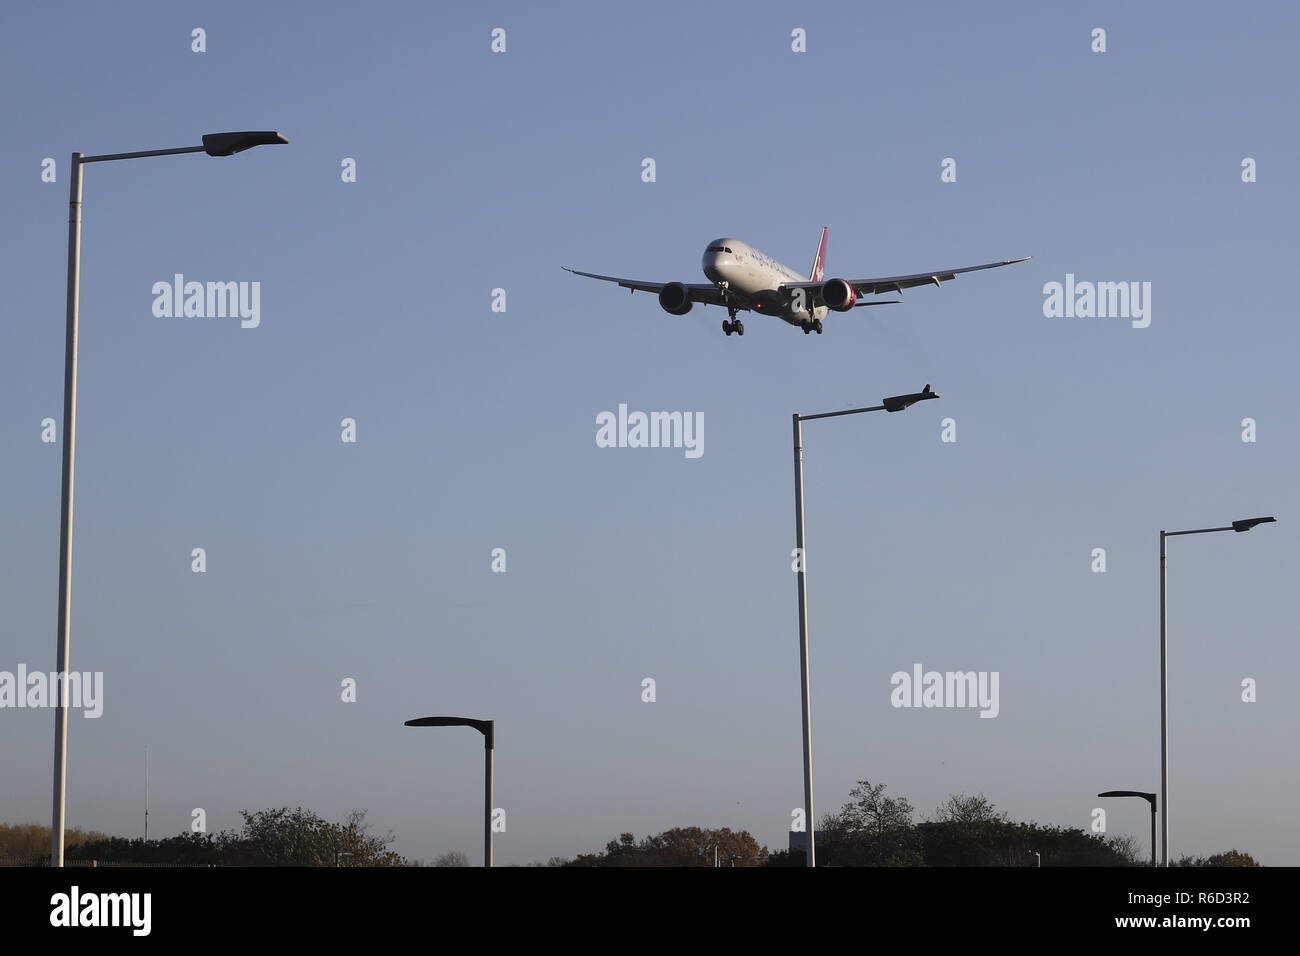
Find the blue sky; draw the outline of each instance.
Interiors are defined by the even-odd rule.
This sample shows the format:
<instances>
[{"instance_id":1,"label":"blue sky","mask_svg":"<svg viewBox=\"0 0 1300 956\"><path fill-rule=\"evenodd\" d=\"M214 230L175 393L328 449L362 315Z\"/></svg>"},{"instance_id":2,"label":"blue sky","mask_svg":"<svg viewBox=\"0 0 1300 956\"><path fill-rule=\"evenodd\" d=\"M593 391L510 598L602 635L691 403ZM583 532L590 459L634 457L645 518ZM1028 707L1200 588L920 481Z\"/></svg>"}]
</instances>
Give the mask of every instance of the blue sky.
<instances>
[{"instance_id":1,"label":"blue sky","mask_svg":"<svg viewBox=\"0 0 1300 956\"><path fill-rule=\"evenodd\" d=\"M1300 726L1293 594L1299 429L1292 371L1298 341L1288 286L1295 246L1294 8L1176 5L711 5L131 4L48 4L0 13L4 312L0 336L0 670L55 668L60 444L41 442L41 419L61 421L68 156L196 144L204 131L276 128L292 142L227 158L180 156L86 166L71 667L104 673L104 716L70 719L68 825L139 836L149 747L151 835L181 832L201 806L211 831L238 824L238 810L301 804L335 818L359 806L414 859L459 849L479 861L481 741L472 731L404 729L408 717L455 713L497 720L498 864L595 851L622 832L728 825L779 849L802 795L789 415L860 406L931 383L942 398L907 411L807 423L804 433L816 814L838 809L858 778L885 783L927 815L952 792L983 793L1016 818L1086 828L1101 789L1159 789L1157 533L1275 513L1280 523L1245 534L1175 538L1169 547L1172 854L1239 849L1269 864L1300 864L1293 737ZM905 304L830 316L820 337L753 315L742 339L723 336L716 307L670 317L653 299L561 272L560 265L651 280L697 282L705 243L735 235L800 270L810 266L821 226L830 225L827 276L867 278L1033 255L1032 261L905 293ZM52 715L49 710L4 709L0 819L49 821ZM1000 713L891 707L891 674L923 668L1000 673ZM702 414L705 452L596 447L596 416L619 406ZM154 317L152 284L187 280L260 282L261 321ZM1151 283L1151 320L1045 317L1044 284L1076 280ZM1108 829L1147 838L1145 805L1109 800ZM489 51L493 28L506 29L506 53ZM357 442L340 441L342 418L357 421Z\"/></svg>"}]
</instances>

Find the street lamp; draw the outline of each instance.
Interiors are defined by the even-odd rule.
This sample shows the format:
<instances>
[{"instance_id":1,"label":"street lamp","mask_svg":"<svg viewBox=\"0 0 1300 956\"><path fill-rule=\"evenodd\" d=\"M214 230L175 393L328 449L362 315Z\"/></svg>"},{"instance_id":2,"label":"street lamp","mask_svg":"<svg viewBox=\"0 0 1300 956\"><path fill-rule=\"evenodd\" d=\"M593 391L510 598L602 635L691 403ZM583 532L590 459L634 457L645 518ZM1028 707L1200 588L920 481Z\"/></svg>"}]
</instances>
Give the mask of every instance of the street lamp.
<instances>
[{"instance_id":1,"label":"street lamp","mask_svg":"<svg viewBox=\"0 0 1300 956\"><path fill-rule=\"evenodd\" d=\"M1148 792L1125 790L1115 790L1099 793L1097 797L1139 797L1148 801L1150 805L1151 817L1152 859L1151 866L1157 866L1156 855L1156 820L1157 794Z\"/></svg>"},{"instance_id":2,"label":"street lamp","mask_svg":"<svg viewBox=\"0 0 1300 956\"><path fill-rule=\"evenodd\" d=\"M82 166L89 163L199 152L214 156L228 156L259 145L287 144L288 140L279 133L267 131L246 131L204 135L201 146L87 156L77 151L71 154L70 180L64 394L64 439L62 461L57 671L62 677L60 690L65 691L70 645L69 625L71 605L70 588L76 420L77 353L79 311L79 267L81 238ZM62 867L64 862L64 831L66 811L66 758L67 724L66 693L57 693L53 794L51 866Z\"/></svg>"},{"instance_id":3,"label":"street lamp","mask_svg":"<svg viewBox=\"0 0 1300 956\"><path fill-rule=\"evenodd\" d=\"M921 392L884 398L880 405L835 412L806 415L793 414L793 433L795 481L798 610L799 614L805 819L807 842L805 866L815 867L815 819L813 803L811 752L809 667L806 592L802 451L802 421L814 420L882 410L892 413L902 411L919 401L940 398L927 383Z\"/></svg>"},{"instance_id":4,"label":"street lamp","mask_svg":"<svg viewBox=\"0 0 1300 956\"><path fill-rule=\"evenodd\" d=\"M485 792L484 815L484 867L493 867L492 846L492 817L494 721L459 717L435 716L405 721L404 725L416 727L431 726L470 726L484 734L485 744Z\"/></svg>"},{"instance_id":5,"label":"street lamp","mask_svg":"<svg viewBox=\"0 0 1300 956\"><path fill-rule=\"evenodd\" d=\"M1277 518L1270 516L1256 518L1235 520L1229 526L1172 532L1160 531L1160 640L1161 674L1161 774L1162 867L1169 867L1168 774L1167 679L1167 538L1173 536L1227 531L1244 532L1262 523L1275 522Z\"/></svg>"}]
</instances>

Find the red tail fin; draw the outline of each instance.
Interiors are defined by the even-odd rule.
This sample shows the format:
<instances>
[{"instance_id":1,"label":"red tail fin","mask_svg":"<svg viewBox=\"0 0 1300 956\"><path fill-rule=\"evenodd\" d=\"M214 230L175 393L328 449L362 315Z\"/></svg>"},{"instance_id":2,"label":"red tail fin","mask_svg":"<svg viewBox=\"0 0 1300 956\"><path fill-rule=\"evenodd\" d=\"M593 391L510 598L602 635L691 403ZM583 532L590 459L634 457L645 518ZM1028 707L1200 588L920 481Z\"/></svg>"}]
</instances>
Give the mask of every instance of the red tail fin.
<instances>
[{"instance_id":1,"label":"red tail fin","mask_svg":"<svg viewBox=\"0 0 1300 956\"><path fill-rule=\"evenodd\" d=\"M824 227L821 236L820 242L812 268L810 276L810 281L822 281L824 277L825 259L827 244L828 227Z\"/></svg>"}]
</instances>

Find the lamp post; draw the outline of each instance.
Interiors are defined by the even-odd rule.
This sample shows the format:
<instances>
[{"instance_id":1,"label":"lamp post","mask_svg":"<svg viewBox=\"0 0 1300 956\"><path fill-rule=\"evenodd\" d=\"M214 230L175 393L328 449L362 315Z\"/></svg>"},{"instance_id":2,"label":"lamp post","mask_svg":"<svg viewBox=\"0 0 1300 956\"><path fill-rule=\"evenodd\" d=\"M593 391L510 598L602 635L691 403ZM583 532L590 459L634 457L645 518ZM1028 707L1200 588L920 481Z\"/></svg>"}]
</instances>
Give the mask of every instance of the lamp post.
<instances>
[{"instance_id":1,"label":"lamp post","mask_svg":"<svg viewBox=\"0 0 1300 956\"><path fill-rule=\"evenodd\" d=\"M82 165L92 163L206 151L209 156L228 156L259 145L284 144L289 141L279 133L267 131L247 131L203 135L200 146L87 156L77 151L71 154L70 180L64 393L64 438L62 459L57 669L61 682L57 691L53 793L51 866L62 867L64 862L64 831L66 812L66 753L67 731L66 686L70 644L69 628L71 605L70 586L76 422L77 354L79 311L79 276L81 235Z\"/></svg>"},{"instance_id":2,"label":"lamp post","mask_svg":"<svg viewBox=\"0 0 1300 956\"><path fill-rule=\"evenodd\" d=\"M1231 531L1244 532L1262 523L1275 522L1277 518L1271 516L1233 521L1230 526L1170 532L1160 530L1160 636L1161 682L1161 822L1162 835L1161 842L1162 867L1169 867L1168 772L1168 740L1167 673L1168 669L1167 644L1167 553L1166 538L1173 536Z\"/></svg>"},{"instance_id":3,"label":"lamp post","mask_svg":"<svg viewBox=\"0 0 1300 956\"><path fill-rule=\"evenodd\" d=\"M835 412L806 415L793 414L793 443L794 447L797 573L801 682L805 825L807 836L806 867L815 867L815 819L813 801L811 753L809 666L809 649L807 629L806 558L804 535L803 473L802 464L802 422L882 410L889 412L902 411L919 401L940 398L927 383L921 392L884 398L880 405Z\"/></svg>"},{"instance_id":4,"label":"lamp post","mask_svg":"<svg viewBox=\"0 0 1300 956\"><path fill-rule=\"evenodd\" d=\"M489 868L493 866L492 848L492 820L494 720L480 720L462 717L435 716L405 721L404 725L416 727L431 726L470 726L483 733L485 741L485 791L484 814L484 866Z\"/></svg>"},{"instance_id":5,"label":"lamp post","mask_svg":"<svg viewBox=\"0 0 1300 956\"><path fill-rule=\"evenodd\" d=\"M1097 797L1139 797L1148 801L1150 805L1151 817L1151 838L1152 842L1151 863L1153 867L1157 866L1156 847L1156 820L1157 794L1148 792L1125 790L1116 790L1099 793Z\"/></svg>"}]
</instances>

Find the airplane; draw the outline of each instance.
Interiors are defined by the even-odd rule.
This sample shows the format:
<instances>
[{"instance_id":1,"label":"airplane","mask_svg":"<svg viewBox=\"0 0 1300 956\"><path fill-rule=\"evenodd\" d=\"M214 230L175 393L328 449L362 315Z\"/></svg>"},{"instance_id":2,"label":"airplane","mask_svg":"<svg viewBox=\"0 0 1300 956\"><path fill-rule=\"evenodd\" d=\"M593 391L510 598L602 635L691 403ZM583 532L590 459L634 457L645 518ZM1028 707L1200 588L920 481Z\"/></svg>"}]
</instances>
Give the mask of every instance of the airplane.
<instances>
[{"instance_id":1,"label":"airplane","mask_svg":"<svg viewBox=\"0 0 1300 956\"><path fill-rule=\"evenodd\" d=\"M824 226L809 278L735 238L720 238L709 243L703 255L702 268L710 283L644 282L561 267L577 275L613 282L632 291L656 292L661 307L672 315L685 315L695 303L726 306L729 316L721 325L725 335L744 335L744 323L736 317L741 310L774 316L808 333L824 331L822 321L831 311L846 312L856 307L900 303L902 299L859 301L859 297L891 292L901 294L903 289L951 280L958 274L994 268L1028 260L1030 256L962 268L880 278L847 280L838 278L823 281L828 231Z\"/></svg>"}]
</instances>

